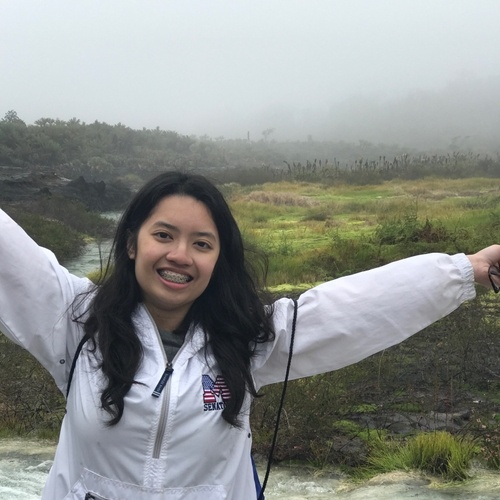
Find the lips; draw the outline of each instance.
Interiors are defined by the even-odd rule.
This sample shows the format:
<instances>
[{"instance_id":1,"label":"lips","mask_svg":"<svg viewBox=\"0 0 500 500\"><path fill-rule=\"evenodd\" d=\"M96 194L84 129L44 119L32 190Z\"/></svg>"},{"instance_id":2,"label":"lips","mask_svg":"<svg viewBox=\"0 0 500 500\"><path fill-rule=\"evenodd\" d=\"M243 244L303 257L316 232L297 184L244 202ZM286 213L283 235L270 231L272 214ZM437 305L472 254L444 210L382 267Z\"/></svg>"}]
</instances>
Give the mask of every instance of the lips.
<instances>
[{"instance_id":1,"label":"lips","mask_svg":"<svg viewBox=\"0 0 500 500\"><path fill-rule=\"evenodd\" d=\"M174 272L173 271L165 270L159 270L158 272L161 277L166 280L174 283L183 284L190 282L192 279L192 277L188 275Z\"/></svg>"}]
</instances>

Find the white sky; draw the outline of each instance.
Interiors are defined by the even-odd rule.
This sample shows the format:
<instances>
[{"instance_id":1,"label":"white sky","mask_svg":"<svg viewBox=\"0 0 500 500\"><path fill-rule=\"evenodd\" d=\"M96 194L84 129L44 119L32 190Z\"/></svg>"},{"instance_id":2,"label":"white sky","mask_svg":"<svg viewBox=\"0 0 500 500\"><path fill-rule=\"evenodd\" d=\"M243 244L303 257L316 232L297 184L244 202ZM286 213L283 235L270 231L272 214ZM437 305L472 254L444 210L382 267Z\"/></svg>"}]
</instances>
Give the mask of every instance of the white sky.
<instances>
[{"instance_id":1,"label":"white sky","mask_svg":"<svg viewBox=\"0 0 500 500\"><path fill-rule=\"evenodd\" d=\"M10 109L16 110L20 118L31 124L40 117L67 119L74 117L88 123L97 120L112 124L120 122L133 128L161 128L189 134L246 138L247 131L259 139L262 129L276 127L276 138L292 138L301 123L352 99L398 100L417 90L441 91L451 83L463 80L481 80L500 77L500 0L0 0L0 118ZM285 124L287 119L295 123L295 132Z\"/></svg>"}]
</instances>

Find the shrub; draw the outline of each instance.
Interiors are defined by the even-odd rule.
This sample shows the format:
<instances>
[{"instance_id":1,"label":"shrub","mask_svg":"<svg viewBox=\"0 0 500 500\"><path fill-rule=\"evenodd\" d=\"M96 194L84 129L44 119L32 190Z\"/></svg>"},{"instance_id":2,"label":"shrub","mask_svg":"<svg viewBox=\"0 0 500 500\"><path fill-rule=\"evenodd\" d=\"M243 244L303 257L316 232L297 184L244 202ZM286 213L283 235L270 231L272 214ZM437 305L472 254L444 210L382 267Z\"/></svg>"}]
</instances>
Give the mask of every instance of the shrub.
<instances>
[{"instance_id":1,"label":"shrub","mask_svg":"<svg viewBox=\"0 0 500 500\"><path fill-rule=\"evenodd\" d=\"M472 440L466 437L459 439L447 432L422 433L412 438L405 444L379 442L378 446L374 447L369 458L370 469L374 472L387 472L393 470L406 470L415 469L442 476L450 480L465 480L468 476L468 470L472 460L476 453L476 446Z\"/></svg>"},{"instance_id":2,"label":"shrub","mask_svg":"<svg viewBox=\"0 0 500 500\"><path fill-rule=\"evenodd\" d=\"M64 398L57 388L52 378L39 363L36 359L20 347L4 337L0 333L0 428L22 434L37 434L43 432L53 436L58 430L63 417L65 405Z\"/></svg>"},{"instance_id":3,"label":"shrub","mask_svg":"<svg viewBox=\"0 0 500 500\"><path fill-rule=\"evenodd\" d=\"M108 218L100 216L98 213L89 211L82 203L76 200L70 200L63 197L52 196L45 198L40 198L33 201L24 208L28 212L42 216L46 218L60 221L80 233L86 234L96 238L108 238L112 237L115 222Z\"/></svg>"},{"instance_id":4,"label":"shrub","mask_svg":"<svg viewBox=\"0 0 500 500\"><path fill-rule=\"evenodd\" d=\"M41 198L30 202L21 208L19 205L7 207L8 213L38 244L53 251L61 262L79 256L86 242L84 238L92 237L98 239L111 238L116 222L106 217L102 217L97 213L89 212L84 205L74 200L54 196L49 198Z\"/></svg>"},{"instance_id":5,"label":"shrub","mask_svg":"<svg viewBox=\"0 0 500 500\"><path fill-rule=\"evenodd\" d=\"M494 413L491 419L479 417L475 420L478 428L481 439L481 456L488 467L498 470L500 469L500 415Z\"/></svg>"},{"instance_id":6,"label":"shrub","mask_svg":"<svg viewBox=\"0 0 500 500\"><path fill-rule=\"evenodd\" d=\"M436 432L419 434L408 442L408 458L410 467L419 469L428 472L441 475L448 479L457 480L462 480L468 477L467 470L476 452L476 446L472 441L466 438L459 439L447 432Z\"/></svg>"},{"instance_id":7,"label":"shrub","mask_svg":"<svg viewBox=\"0 0 500 500\"><path fill-rule=\"evenodd\" d=\"M16 216L16 220L30 236L34 240L41 246L49 249L53 251L61 262L79 255L85 243L84 236L60 221L48 219L34 214L23 213Z\"/></svg>"}]
</instances>

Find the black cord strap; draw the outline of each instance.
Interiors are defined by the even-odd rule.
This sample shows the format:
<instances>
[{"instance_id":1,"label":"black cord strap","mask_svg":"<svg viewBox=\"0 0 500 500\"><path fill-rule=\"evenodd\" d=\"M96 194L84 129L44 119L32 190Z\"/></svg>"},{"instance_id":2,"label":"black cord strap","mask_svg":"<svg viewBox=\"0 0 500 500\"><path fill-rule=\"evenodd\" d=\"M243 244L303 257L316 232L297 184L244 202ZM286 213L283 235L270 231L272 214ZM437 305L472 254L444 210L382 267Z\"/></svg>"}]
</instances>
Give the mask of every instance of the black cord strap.
<instances>
[{"instance_id":1,"label":"black cord strap","mask_svg":"<svg viewBox=\"0 0 500 500\"><path fill-rule=\"evenodd\" d=\"M68 379L67 387L66 392L66 399L68 398L76 364L77 361L82 349L84 344L85 344L90 337L86 334L85 334L79 343L74 356L71 367Z\"/></svg>"},{"instance_id":2,"label":"black cord strap","mask_svg":"<svg viewBox=\"0 0 500 500\"><path fill-rule=\"evenodd\" d=\"M264 493L268 480L270 472L272 459L274 452L278 433L282 410L284 405L285 398L293 352L297 315L297 310L298 306L297 301L293 298L294 310L290 343L288 359L281 397L276 419L275 428L269 454L265 476L259 496L257 500L264 500Z\"/></svg>"}]
</instances>

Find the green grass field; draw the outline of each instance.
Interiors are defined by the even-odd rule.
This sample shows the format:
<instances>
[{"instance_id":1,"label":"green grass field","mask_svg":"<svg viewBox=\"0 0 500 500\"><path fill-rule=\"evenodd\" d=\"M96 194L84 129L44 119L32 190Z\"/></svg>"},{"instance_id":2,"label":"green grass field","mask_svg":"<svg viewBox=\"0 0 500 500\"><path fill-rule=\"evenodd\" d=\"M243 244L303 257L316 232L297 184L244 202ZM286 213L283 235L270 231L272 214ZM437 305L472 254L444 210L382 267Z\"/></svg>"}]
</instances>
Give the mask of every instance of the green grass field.
<instances>
[{"instance_id":1,"label":"green grass field","mask_svg":"<svg viewBox=\"0 0 500 500\"><path fill-rule=\"evenodd\" d=\"M391 180L375 186L331 185L297 182L270 183L256 186L233 188L230 200L231 205L245 238L260 247L270 257L269 282L270 287L320 282L346 273L358 271L417 253L432 251L459 252L471 252L500 239L500 179L483 178L453 179L426 178L412 181Z\"/></svg>"}]
</instances>

